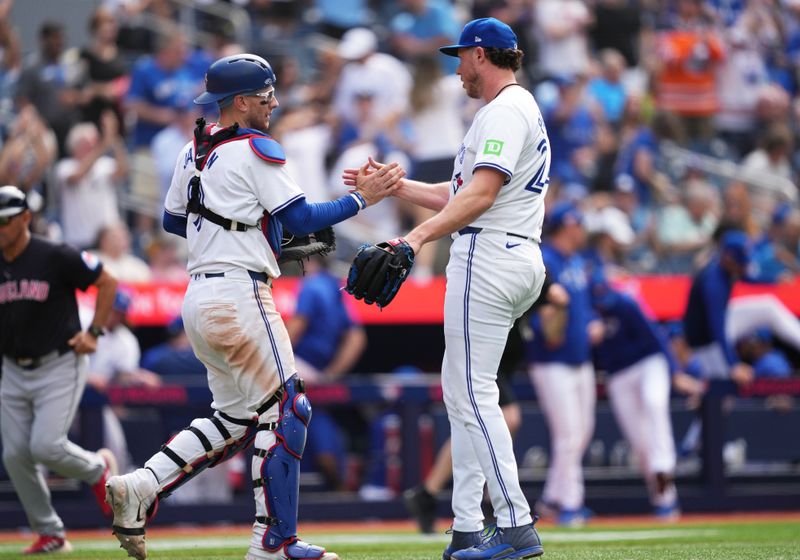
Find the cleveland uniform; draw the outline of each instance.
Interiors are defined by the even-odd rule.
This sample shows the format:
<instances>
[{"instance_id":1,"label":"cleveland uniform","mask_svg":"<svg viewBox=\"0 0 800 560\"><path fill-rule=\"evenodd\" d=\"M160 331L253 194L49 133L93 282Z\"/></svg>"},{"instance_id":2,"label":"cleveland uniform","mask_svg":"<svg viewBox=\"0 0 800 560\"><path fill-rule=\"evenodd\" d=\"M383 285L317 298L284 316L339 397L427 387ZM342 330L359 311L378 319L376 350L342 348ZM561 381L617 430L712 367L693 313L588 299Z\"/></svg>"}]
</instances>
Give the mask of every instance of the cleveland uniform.
<instances>
[{"instance_id":1,"label":"cleveland uniform","mask_svg":"<svg viewBox=\"0 0 800 560\"><path fill-rule=\"evenodd\" d=\"M518 84L503 88L498 95L478 112L455 159L450 195L451 199L467 188L476 169L486 166L508 176L493 205L469 226L454 234L447 271L444 326L446 346L442 369L442 386L451 426L453 457L453 492L454 530L464 532L479 531L484 527L480 504L484 482L487 483L499 527L517 527L532 523L530 509L520 487L511 438L498 403L496 374L510 328L518 317L531 306L540 293L545 277L539 244L544 213L544 192L548 183L550 160L549 144L541 113L532 95Z\"/></svg>"},{"instance_id":2,"label":"cleveland uniform","mask_svg":"<svg viewBox=\"0 0 800 560\"><path fill-rule=\"evenodd\" d=\"M99 278L103 266L93 255L33 236L24 251L10 263L0 254L0 347L3 357L0 387L0 426L2 434L4 464L27 516L31 529L39 535L64 538L64 524L52 506L48 487L35 465L41 464L60 475L93 484L100 480L107 466L101 455L83 449L68 440L67 433L80 401L86 382L88 357L74 353L67 342L81 330L75 293L76 289L85 290Z\"/></svg>"}]
</instances>

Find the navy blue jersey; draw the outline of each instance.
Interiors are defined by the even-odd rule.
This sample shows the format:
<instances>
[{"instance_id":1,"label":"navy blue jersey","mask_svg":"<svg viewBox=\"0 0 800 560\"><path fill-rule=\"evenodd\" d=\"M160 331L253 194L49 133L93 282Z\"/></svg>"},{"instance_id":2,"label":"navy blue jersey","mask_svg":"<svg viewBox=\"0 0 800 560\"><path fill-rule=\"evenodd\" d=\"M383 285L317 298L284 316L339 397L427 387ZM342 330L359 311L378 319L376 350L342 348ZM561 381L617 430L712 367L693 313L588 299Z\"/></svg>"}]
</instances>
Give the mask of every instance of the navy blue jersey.
<instances>
[{"instance_id":1,"label":"navy blue jersey","mask_svg":"<svg viewBox=\"0 0 800 560\"><path fill-rule=\"evenodd\" d=\"M530 321L534 334L533 338L526 346L526 359L530 362L546 363L555 362L576 365L590 361L591 351L587 328L588 322L595 318L591 305L588 277L584 259L579 255L565 256L546 243L541 246L543 259L548 275L554 282L562 285L568 293L570 298L565 336L563 344L555 348L551 348L546 344L542 330L539 313L532 314Z\"/></svg>"},{"instance_id":2,"label":"navy blue jersey","mask_svg":"<svg viewBox=\"0 0 800 560\"><path fill-rule=\"evenodd\" d=\"M730 366L738 361L734 351L725 336L725 323L727 308L734 282L733 278L727 274L720 264L718 257L714 257L695 277L692 282L688 303L683 319L685 336L687 342L691 348L699 348L718 342Z\"/></svg>"},{"instance_id":3,"label":"navy blue jersey","mask_svg":"<svg viewBox=\"0 0 800 560\"><path fill-rule=\"evenodd\" d=\"M30 358L42 356L56 350L64 350L68 340L81 330L75 291L79 289L84 290L96 281L102 271L102 265L95 256L63 244L57 244L33 235L29 244L15 260L7 263L0 252L0 349L3 355Z\"/></svg>"},{"instance_id":4,"label":"navy blue jersey","mask_svg":"<svg viewBox=\"0 0 800 560\"><path fill-rule=\"evenodd\" d=\"M354 324L344 305L339 279L326 272L321 272L305 279L299 295L295 315L307 318L307 327L302 337L295 346L295 354L320 370L324 369L336 355L342 337Z\"/></svg>"},{"instance_id":5,"label":"navy blue jersey","mask_svg":"<svg viewBox=\"0 0 800 560\"><path fill-rule=\"evenodd\" d=\"M659 353L663 353L669 364L671 373L676 372L676 362L664 337L654 324L645 316L637 302L627 295L616 292L611 292L603 297L603 302L595 307L604 323L604 337L601 343L594 348L594 359L596 367L610 374L618 372L649 356Z\"/></svg>"}]
</instances>

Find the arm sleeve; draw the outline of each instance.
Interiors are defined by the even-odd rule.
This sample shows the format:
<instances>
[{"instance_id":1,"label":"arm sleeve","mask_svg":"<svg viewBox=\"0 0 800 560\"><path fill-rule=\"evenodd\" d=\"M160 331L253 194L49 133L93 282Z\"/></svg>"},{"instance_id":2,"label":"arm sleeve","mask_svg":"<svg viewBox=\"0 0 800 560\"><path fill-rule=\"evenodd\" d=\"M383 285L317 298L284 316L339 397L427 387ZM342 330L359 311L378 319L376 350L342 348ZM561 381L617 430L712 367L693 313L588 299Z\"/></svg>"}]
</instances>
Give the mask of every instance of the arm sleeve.
<instances>
[{"instance_id":1,"label":"arm sleeve","mask_svg":"<svg viewBox=\"0 0 800 560\"><path fill-rule=\"evenodd\" d=\"M163 227L165 231L186 238L187 236L186 230L187 226L187 217L172 214L165 210L163 216Z\"/></svg>"},{"instance_id":2,"label":"arm sleeve","mask_svg":"<svg viewBox=\"0 0 800 560\"><path fill-rule=\"evenodd\" d=\"M708 326L715 342L719 344L727 360L729 365L735 364L738 360L725 335L725 319L728 300L730 290L726 289L718 275L708 274L703 279L703 300L706 307L706 315L708 322Z\"/></svg>"},{"instance_id":3,"label":"arm sleeve","mask_svg":"<svg viewBox=\"0 0 800 560\"><path fill-rule=\"evenodd\" d=\"M316 203L308 203L304 197L296 200L273 215L294 235L305 235L340 222L355 215L359 211L359 206L355 199L348 194L332 201Z\"/></svg>"}]
</instances>

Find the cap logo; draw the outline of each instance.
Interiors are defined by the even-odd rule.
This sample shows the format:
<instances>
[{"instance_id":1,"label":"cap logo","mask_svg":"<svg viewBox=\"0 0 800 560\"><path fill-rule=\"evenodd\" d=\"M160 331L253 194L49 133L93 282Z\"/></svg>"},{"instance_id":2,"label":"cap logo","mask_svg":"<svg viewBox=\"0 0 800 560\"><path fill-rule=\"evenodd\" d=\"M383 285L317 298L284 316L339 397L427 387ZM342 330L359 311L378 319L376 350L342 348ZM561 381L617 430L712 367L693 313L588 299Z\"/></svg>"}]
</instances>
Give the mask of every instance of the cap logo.
<instances>
[{"instance_id":1,"label":"cap logo","mask_svg":"<svg viewBox=\"0 0 800 560\"><path fill-rule=\"evenodd\" d=\"M474 38L474 42L482 42L482 39L480 37L476 36Z\"/></svg>"}]
</instances>

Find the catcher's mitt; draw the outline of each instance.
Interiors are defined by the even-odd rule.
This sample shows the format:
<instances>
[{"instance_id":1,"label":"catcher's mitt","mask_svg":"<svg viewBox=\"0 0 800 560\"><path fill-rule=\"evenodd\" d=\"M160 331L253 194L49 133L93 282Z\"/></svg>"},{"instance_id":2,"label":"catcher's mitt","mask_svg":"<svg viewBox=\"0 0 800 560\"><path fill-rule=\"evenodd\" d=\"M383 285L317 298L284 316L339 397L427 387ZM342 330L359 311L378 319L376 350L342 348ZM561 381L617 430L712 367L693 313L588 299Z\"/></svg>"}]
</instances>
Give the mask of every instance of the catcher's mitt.
<instances>
[{"instance_id":1,"label":"catcher's mitt","mask_svg":"<svg viewBox=\"0 0 800 560\"><path fill-rule=\"evenodd\" d=\"M335 249L335 235L332 227L329 226L306 236L294 236L284 229L281 245L281 252L277 263L284 263L290 261L301 261L315 254L326 255Z\"/></svg>"},{"instance_id":2,"label":"catcher's mitt","mask_svg":"<svg viewBox=\"0 0 800 560\"><path fill-rule=\"evenodd\" d=\"M362 299L368 304L376 304L381 308L387 306L393 299L413 266L414 260L414 252L410 245L402 238L398 238L375 245L364 244L360 247L349 270L345 290L357 299Z\"/></svg>"}]
</instances>

